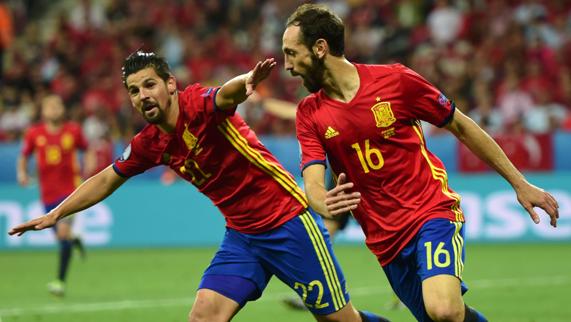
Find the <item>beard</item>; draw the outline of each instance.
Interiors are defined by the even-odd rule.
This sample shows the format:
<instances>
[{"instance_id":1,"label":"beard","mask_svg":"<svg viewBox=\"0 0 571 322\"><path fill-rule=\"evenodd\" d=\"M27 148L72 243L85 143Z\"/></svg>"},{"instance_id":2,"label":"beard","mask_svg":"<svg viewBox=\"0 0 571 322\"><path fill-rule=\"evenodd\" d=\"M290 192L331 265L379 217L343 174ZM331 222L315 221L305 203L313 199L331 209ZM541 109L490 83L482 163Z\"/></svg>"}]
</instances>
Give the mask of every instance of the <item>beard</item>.
<instances>
[{"instance_id":1,"label":"beard","mask_svg":"<svg viewBox=\"0 0 571 322\"><path fill-rule=\"evenodd\" d=\"M302 77L304 87L311 93L315 93L319 91L322 87L322 81L325 70L324 60L319 58L312 53L311 58L312 64L307 69L306 76Z\"/></svg>"},{"instance_id":2,"label":"beard","mask_svg":"<svg viewBox=\"0 0 571 322\"><path fill-rule=\"evenodd\" d=\"M155 110L151 113L148 113L148 111L143 111L142 115L143 117L148 123L153 124L159 124L163 123L166 119L165 115L165 111L170 107L171 103L171 99L169 96L169 98L166 105L168 107L164 109L163 111L158 104L152 109Z\"/></svg>"}]
</instances>

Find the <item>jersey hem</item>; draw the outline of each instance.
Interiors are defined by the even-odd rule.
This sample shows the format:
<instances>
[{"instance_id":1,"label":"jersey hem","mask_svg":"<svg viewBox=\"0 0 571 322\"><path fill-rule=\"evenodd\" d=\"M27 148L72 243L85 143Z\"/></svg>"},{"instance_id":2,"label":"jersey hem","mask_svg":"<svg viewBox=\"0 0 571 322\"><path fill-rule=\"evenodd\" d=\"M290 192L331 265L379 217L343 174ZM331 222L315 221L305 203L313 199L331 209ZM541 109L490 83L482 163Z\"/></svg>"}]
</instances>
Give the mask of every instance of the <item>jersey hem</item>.
<instances>
[{"instance_id":1,"label":"jersey hem","mask_svg":"<svg viewBox=\"0 0 571 322\"><path fill-rule=\"evenodd\" d=\"M303 171L309 166L316 164L321 164L325 166L325 168L327 168L326 161L324 160L312 160L302 165L301 172L303 175Z\"/></svg>"},{"instance_id":2,"label":"jersey hem","mask_svg":"<svg viewBox=\"0 0 571 322\"><path fill-rule=\"evenodd\" d=\"M391 263L400 253L412 240L416 238L418 233L424 224L433 219L445 219L453 221L457 221L447 216L431 216L433 217L428 217L423 220L414 230L410 235L410 237L401 242L398 243L399 245L394 253L389 257L385 259L381 258L382 254L381 253L383 249L387 248L383 245L377 246L371 246L367 245L370 250L377 258L381 266L383 267Z\"/></svg>"},{"instance_id":3,"label":"jersey hem","mask_svg":"<svg viewBox=\"0 0 571 322\"><path fill-rule=\"evenodd\" d=\"M265 233L276 228L281 226L290 220L302 214L309 209L302 206L301 209L284 216L280 216L280 220L273 222L267 225L253 230L249 229L241 228L227 223L226 227L237 231L241 233L248 234L256 234Z\"/></svg>"},{"instance_id":4,"label":"jersey hem","mask_svg":"<svg viewBox=\"0 0 571 322\"><path fill-rule=\"evenodd\" d=\"M112 167L116 173L120 176L124 178L129 178L129 176L124 173L120 170L119 169L116 165L115 162Z\"/></svg>"},{"instance_id":5,"label":"jersey hem","mask_svg":"<svg viewBox=\"0 0 571 322\"><path fill-rule=\"evenodd\" d=\"M446 117L442 123L437 126L440 128L441 128L445 126L451 121L455 111L456 107L455 103L453 102L451 102L451 110L448 116Z\"/></svg>"}]
</instances>

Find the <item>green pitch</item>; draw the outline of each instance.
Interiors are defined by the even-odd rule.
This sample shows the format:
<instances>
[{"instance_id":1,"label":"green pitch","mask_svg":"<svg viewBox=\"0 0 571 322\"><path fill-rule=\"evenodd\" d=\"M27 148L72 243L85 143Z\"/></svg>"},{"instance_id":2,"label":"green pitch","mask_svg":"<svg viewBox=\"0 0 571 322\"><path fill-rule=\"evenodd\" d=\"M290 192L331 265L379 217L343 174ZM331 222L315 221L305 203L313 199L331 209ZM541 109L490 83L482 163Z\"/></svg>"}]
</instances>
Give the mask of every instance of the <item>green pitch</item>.
<instances>
[{"instance_id":1,"label":"green pitch","mask_svg":"<svg viewBox=\"0 0 571 322\"><path fill-rule=\"evenodd\" d=\"M85 263L76 257L71 268L66 297L60 300L47 294L45 285L54 275L56 257L54 251L32 252L0 252L0 322L127 322L186 321L187 313L192 304L196 286L215 249L178 249L117 250L91 250ZM470 289L464 299L481 311L492 321L509 322L557 322L571 321L571 244L543 244L539 245L473 245L468 247L465 277ZM395 321L414 321L407 310L389 311L385 306L392 298L384 274L372 255L362 246L339 246L335 248L346 275L353 303L359 308L381 313ZM242 322L270 321L279 322L313 321L308 313L289 311L280 300L294 293L274 278L261 299L246 306L233 321Z\"/></svg>"}]
</instances>

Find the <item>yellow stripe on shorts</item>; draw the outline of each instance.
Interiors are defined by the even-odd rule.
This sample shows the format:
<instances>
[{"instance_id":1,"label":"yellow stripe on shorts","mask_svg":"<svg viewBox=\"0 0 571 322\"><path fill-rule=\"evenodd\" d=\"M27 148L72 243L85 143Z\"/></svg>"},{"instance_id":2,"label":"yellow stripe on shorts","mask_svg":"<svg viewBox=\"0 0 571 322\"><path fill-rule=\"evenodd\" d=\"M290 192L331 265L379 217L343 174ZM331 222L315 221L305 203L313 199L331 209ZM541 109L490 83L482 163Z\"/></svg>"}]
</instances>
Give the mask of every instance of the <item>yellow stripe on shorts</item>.
<instances>
[{"instance_id":1,"label":"yellow stripe on shorts","mask_svg":"<svg viewBox=\"0 0 571 322\"><path fill-rule=\"evenodd\" d=\"M314 219L308 211L305 211L300 217L311 239L325 276L327 284L331 293L335 310L337 311L345 306L346 302L340 282L332 259L324 239Z\"/></svg>"}]
</instances>

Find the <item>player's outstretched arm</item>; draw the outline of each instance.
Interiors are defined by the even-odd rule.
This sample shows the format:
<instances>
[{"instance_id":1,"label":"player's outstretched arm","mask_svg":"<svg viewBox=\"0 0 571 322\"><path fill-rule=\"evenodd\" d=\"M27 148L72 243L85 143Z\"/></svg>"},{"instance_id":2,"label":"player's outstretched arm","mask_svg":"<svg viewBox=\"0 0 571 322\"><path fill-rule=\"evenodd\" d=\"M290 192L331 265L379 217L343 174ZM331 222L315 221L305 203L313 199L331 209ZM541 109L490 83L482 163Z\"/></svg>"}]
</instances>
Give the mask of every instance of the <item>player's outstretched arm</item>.
<instances>
[{"instance_id":1,"label":"player's outstretched arm","mask_svg":"<svg viewBox=\"0 0 571 322\"><path fill-rule=\"evenodd\" d=\"M520 171L518 171L495 141L471 119L458 110L456 110L451 121L447 124L446 128L451 132L464 144L483 161L493 168L509 182L516 192L518 200L530 215L532 219L535 223L540 223L539 215L534 211L534 207L541 207L550 217L550 224L555 227L559 217L558 204L554 197L544 190L533 185L528 182Z\"/></svg>"},{"instance_id":2,"label":"player's outstretched arm","mask_svg":"<svg viewBox=\"0 0 571 322\"><path fill-rule=\"evenodd\" d=\"M332 189L327 191L325 187L325 167L320 164L313 164L304 169L303 174L304 183L306 194L308 198L310 206L318 213L327 218L333 218L337 216L353 210L357 207L361 200L361 196L359 192L350 192L354 185L352 182L347 182L346 176L343 172L338 176L337 185Z\"/></svg>"},{"instance_id":3,"label":"player's outstretched arm","mask_svg":"<svg viewBox=\"0 0 571 322\"><path fill-rule=\"evenodd\" d=\"M41 230L55 225L58 220L87 208L95 204L104 199L124 183L128 179L119 176L111 166L110 166L87 180L81 185L57 207L47 214L12 228L9 232L10 235L21 235L27 231L32 230Z\"/></svg>"},{"instance_id":4,"label":"player's outstretched arm","mask_svg":"<svg viewBox=\"0 0 571 322\"><path fill-rule=\"evenodd\" d=\"M227 82L221 87L216 96L216 106L222 110L231 108L243 102L249 96L253 93L257 85L266 78L267 78L273 68L275 67L276 63L273 58L268 58L263 61L259 61L253 69L249 72L235 77Z\"/></svg>"}]
</instances>

